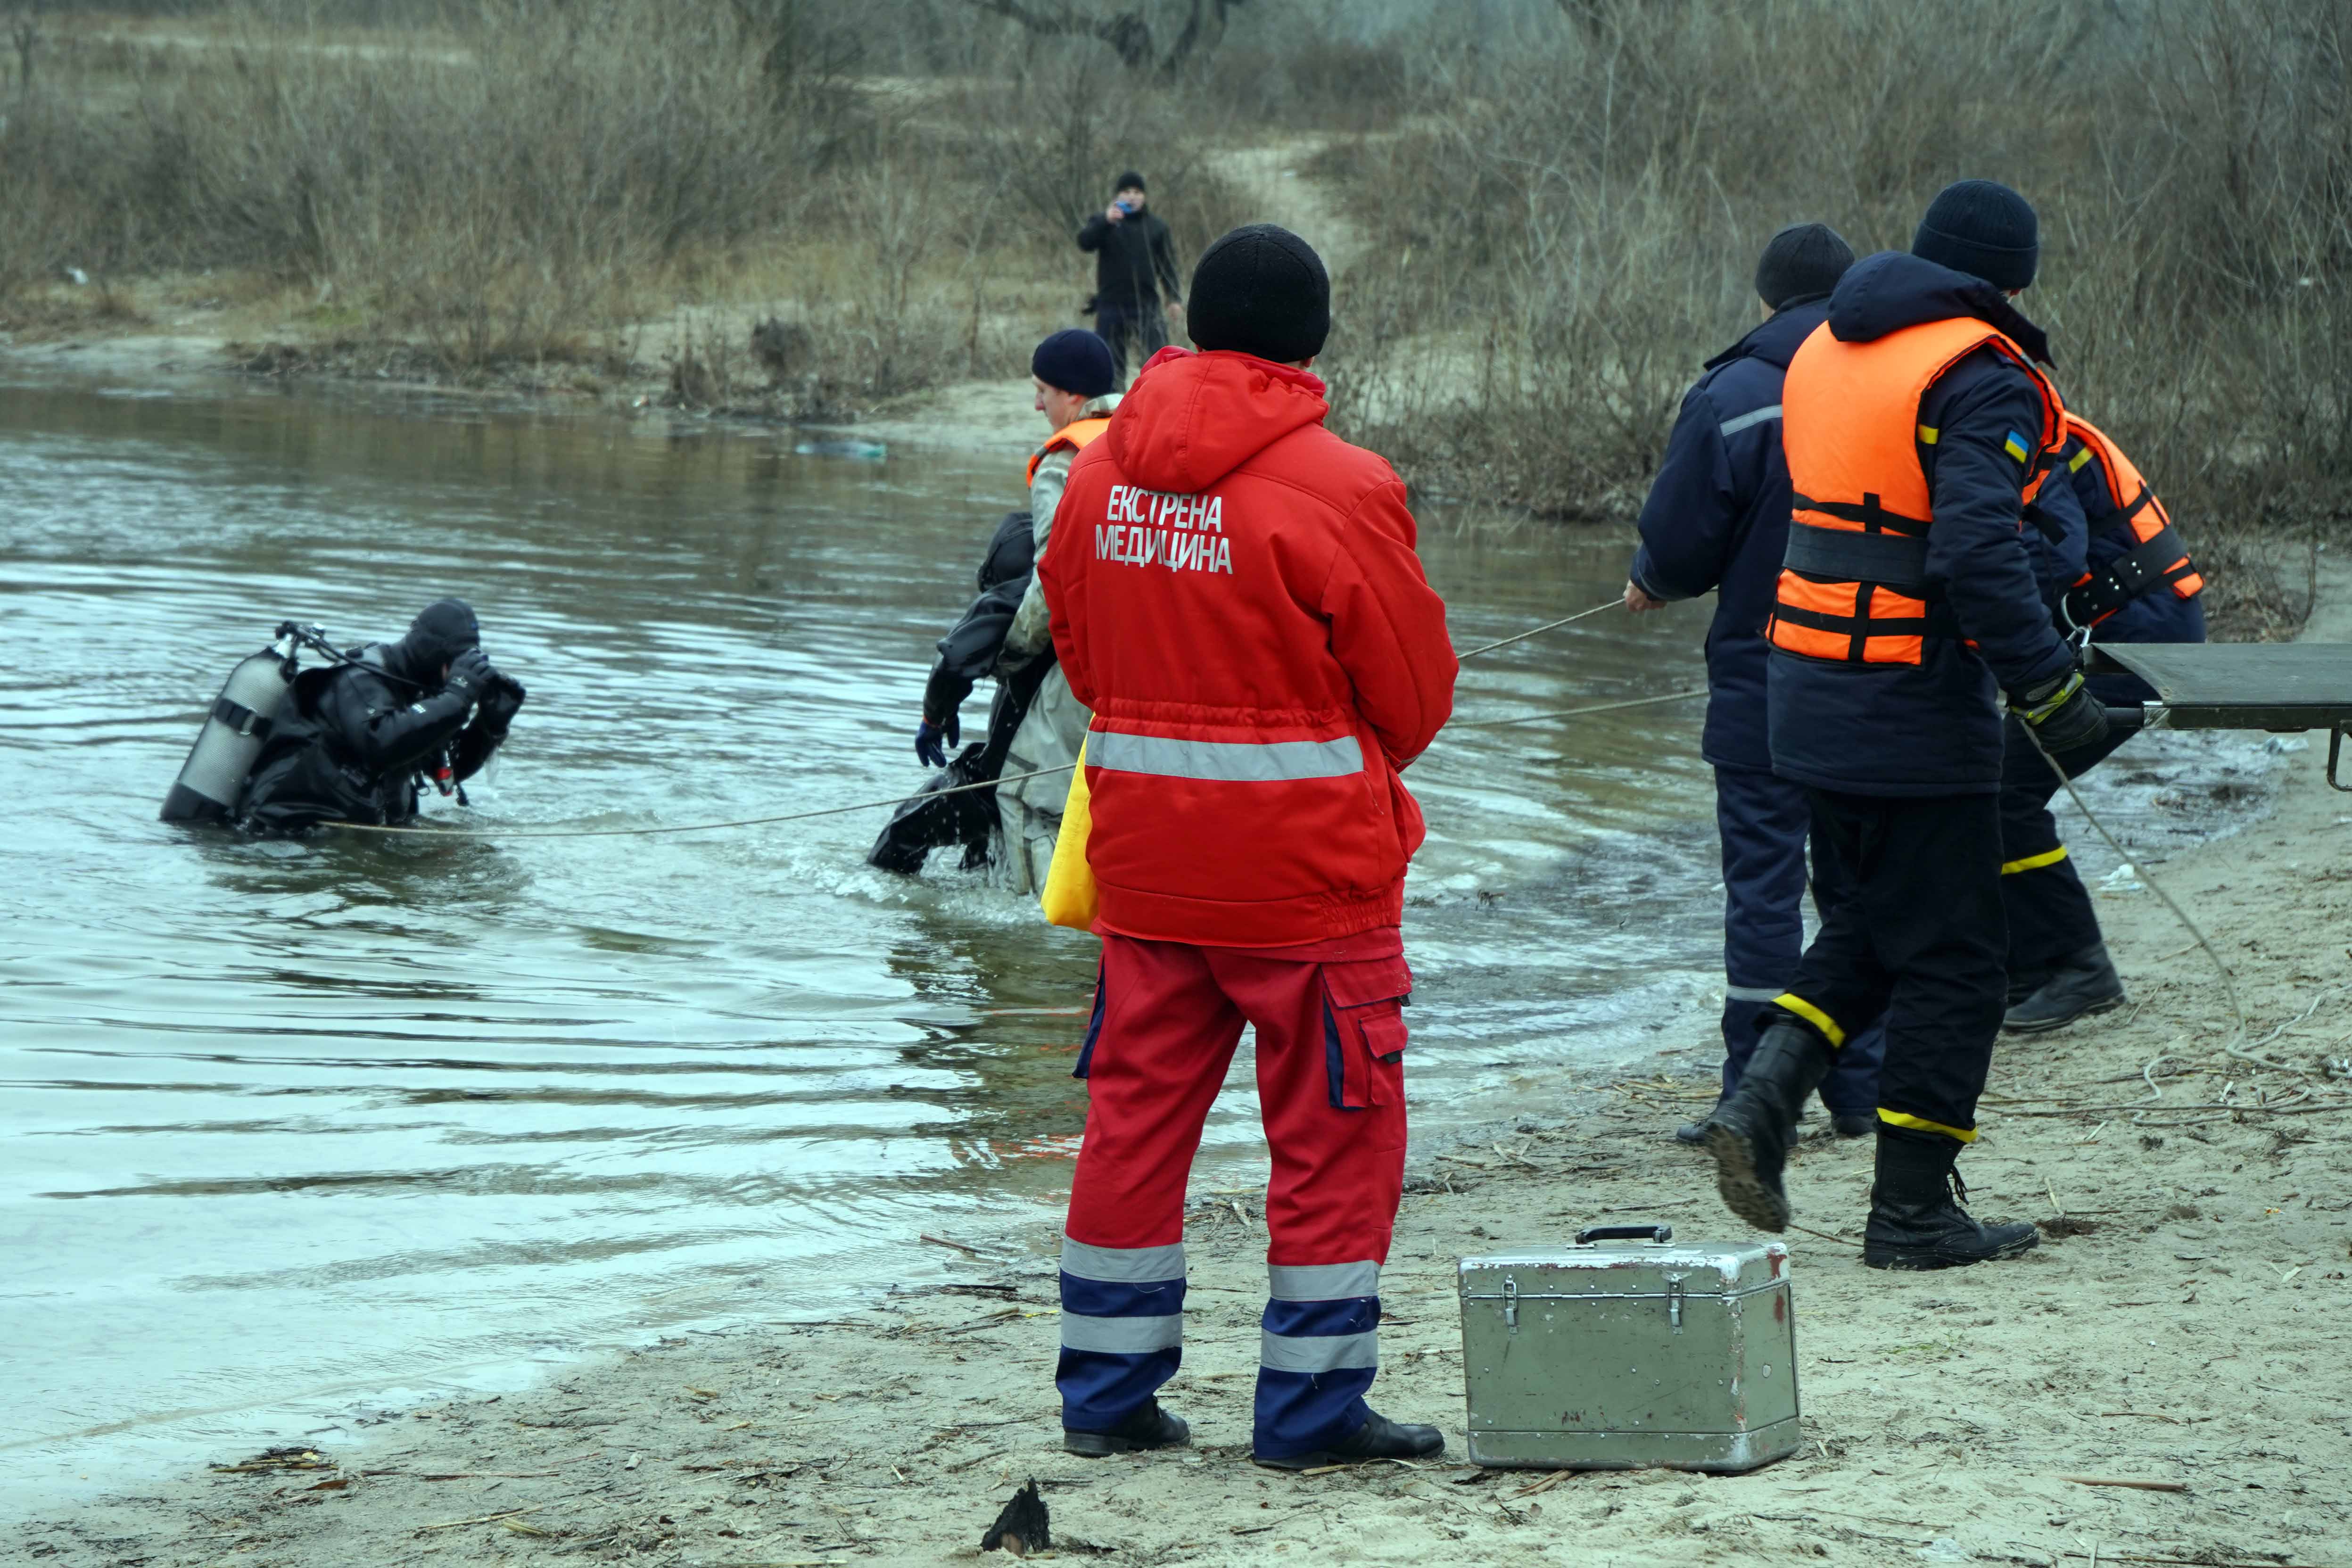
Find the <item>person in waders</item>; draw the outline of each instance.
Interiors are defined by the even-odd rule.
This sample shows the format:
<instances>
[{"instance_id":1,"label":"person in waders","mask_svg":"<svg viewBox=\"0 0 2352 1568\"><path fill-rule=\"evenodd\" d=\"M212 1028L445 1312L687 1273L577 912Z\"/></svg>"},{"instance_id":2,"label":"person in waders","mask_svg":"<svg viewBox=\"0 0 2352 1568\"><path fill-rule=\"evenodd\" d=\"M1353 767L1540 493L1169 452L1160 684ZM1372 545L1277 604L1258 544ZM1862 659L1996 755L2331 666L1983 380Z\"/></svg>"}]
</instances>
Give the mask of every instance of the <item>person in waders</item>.
<instances>
[{"instance_id":1,"label":"person in waders","mask_svg":"<svg viewBox=\"0 0 2352 1568\"><path fill-rule=\"evenodd\" d=\"M424 778L453 791L480 770L502 743L525 699L524 688L499 672L481 650L478 618L464 600L445 599L425 607L401 640L367 646L336 662L300 673L241 791L235 816L238 826L257 833L296 833L328 821L400 826L415 818Z\"/></svg>"},{"instance_id":2,"label":"person in waders","mask_svg":"<svg viewBox=\"0 0 2352 1568\"><path fill-rule=\"evenodd\" d=\"M1381 1278L1399 1204L1406 1139L1403 1003L1412 985L1400 935L1405 868L1424 837L1420 810L1400 777L1450 716L1456 667L1442 602L1425 580L1404 487L1386 462L1328 432L1323 383L1309 370L1329 331L1329 284L1320 258L1297 235L1263 224L1234 231L1207 250L1192 276L1191 329L1201 353L1165 349L1144 366L1103 437L1076 458L1041 569L1061 667L1093 717L1086 758L1102 965L1078 1067L1089 1100L1061 1256L1059 1389L1066 1449L1093 1457L1185 1443L1190 1429L1156 1398L1182 1357L1185 1181L1203 1125L1245 1026L1255 1026L1257 1089L1273 1168L1266 1199L1268 1277L1252 1432L1255 1461L1288 1470L1434 1455L1444 1446L1436 1427L1391 1422L1365 1403L1376 1369Z\"/></svg>"},{"instance_id":3,"label":"person in waders","mask_svg":"<svg viewBox=\"0 0 2352 1568\"><path fill-rule=\"evenodd\" d=\"M1815 855L1835 858L1852 891L1832 903L1785 992L1769 1006L1763 1036L1738 1087L1709 1119L1706 1137L1727 1206L1758 1228L1778 1233L1790 1222L1782 1171L1799 1112L1853 1035L1884 1015L1875 1172L1863 1253L1871 1268L1934 1268L2016 1256L2037 1243L2032 1224L1981 1225L1960 1207L1956 1157L1977 1136L1976 1111L2004 1009L2007 941L2000 894L2003 696L2055 753L2100 745L2107 719L2043 605L2021 529L2066 432L2045 336L2011 300L2035 279L2039 226L2032 205L2005 185L1970 179L1939 193L1916 231L1911 253L1885 252L1855 264L1836 285L1825 321L1795 353L1783 383L1782 439L1793 496L1790 540L1767 636L1769 743L1776 773L1807 787Z\"/></svg>"},{"instance_id":4,"label":"person in waders","mask_svg":"<svg viewBox=\"0 0 2352 1568\"><path fill-rule=\"evenodd\" d=\"M2062 632L2099 643L2200 643L2206 640L2202 576L2159 498L2134 463L2107 434L2070 410L2064 443L2052 458L2053 475L2028 518L2036 524L2026 531L2045 597ZM2000 805L2002 838L2001 894L2008 928L2008 1032L2048 1033L2128 1000L2109 954L2089 894L2076 872L2049 805L2062 782L2016 717L2008 721ZM2091 691L2106 706L2138 706L2158 693L2127 670L2102 670L2086 677ZM2061 753L2055 759L2070 777L2078 776L2130 739L2133 731L2118 730L2095 745Z\"/></svg>"},{"instance_id":5,"label":"person in waders","mask_svg":"<svg viewBox=\"0 0 2352 1568\"><path fill-rule=\"evenodd\" d=\"M1767 735L1765 622L1770 614L1788 536L1791 496L1780 437L1782 384L1790 359L1827 317L1829 295L1854 258L1845 240L1826 224L1804 223L1783 227L1765 247L1753 279L1764 321L1706 364L1706 374L1688 391L1638 522L1641 542L1631 567L1623 602L1635 614L1715 592L1717 605L1705 642L1709 695L1701 752L1714 769L1725 900L1725 995L1720 1025L1725 1048L1721 1096L1730 1095L1754 1050L1769 1004L1784 992L1801 955L1810 812L1803 786L1773 774ZM1880 1034L1874 1023L1843 1048L1819 1090L1839 1136L1862 1137L1874 1129ZM1838 891L1835 866L1823 864L1812 879L1817 907ZM1703 1139L1704 1117L1678 1128L1676 1139L1695 1145Z\"/></svg>"}]
</instances>

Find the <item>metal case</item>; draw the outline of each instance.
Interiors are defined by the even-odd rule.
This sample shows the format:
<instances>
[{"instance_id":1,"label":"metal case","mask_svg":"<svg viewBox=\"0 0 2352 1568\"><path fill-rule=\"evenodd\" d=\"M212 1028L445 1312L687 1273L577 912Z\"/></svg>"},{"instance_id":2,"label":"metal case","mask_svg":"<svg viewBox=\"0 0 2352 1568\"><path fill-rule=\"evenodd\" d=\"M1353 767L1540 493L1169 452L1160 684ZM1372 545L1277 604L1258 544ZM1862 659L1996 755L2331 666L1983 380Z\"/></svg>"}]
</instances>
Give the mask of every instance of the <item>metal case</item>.
<instances>
[{"instance_id":1,"label":"metal case","mask_svg":"<svg viewBox=\"0 0 2352 1568\"><path fill-rule=\"evenodd\" d=\"M1588 1228L1572 1246L1464 1258L1460 1265L1469 1457L1476 1464L1494 1468L1624 1468L1656 1467L1720 1472L1748 1471L1795 1451L1801 1441L1788 1252L1782 1244L1674 1244L1669 1226Z\"/></svg>"}]
</instances>

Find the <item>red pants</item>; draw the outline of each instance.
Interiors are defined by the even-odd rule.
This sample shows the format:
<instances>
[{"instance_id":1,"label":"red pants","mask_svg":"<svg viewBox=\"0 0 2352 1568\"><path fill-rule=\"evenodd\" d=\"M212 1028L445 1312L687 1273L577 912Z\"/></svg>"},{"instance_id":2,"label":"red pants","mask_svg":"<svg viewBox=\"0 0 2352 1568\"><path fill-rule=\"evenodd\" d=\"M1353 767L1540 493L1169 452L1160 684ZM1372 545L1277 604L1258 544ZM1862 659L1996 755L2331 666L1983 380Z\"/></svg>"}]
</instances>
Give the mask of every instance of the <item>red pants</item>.
<instances>
[{"instance_id":1,"label":"red pants","mask_svg":"<svg viewBox=\"0 0 2352 1568\"><path fill-rule=\"evenodd\" d=\"M1305 1452L1362 1424L1361 1391L1371 1382L1378 1271L1388 1252L1401 1190L1406 1129L1402 1057L1407 1038L1400 1009L1412 982L1394 928L1302 950L1222 950L1107 935L1094 1023L1078 1072L1088 1080L1090 1106L1069 1209L1063 1268L1065 1425L1081 1429L1109 1430L1176 1371L1181 1341L1183 1198L1191 1163L1245 1022L1255 1026L1262 1118L1274 1167L1266 1204L1270 1282L1258 1413L1259 1452Z\"/></svg>"}]
</instances>

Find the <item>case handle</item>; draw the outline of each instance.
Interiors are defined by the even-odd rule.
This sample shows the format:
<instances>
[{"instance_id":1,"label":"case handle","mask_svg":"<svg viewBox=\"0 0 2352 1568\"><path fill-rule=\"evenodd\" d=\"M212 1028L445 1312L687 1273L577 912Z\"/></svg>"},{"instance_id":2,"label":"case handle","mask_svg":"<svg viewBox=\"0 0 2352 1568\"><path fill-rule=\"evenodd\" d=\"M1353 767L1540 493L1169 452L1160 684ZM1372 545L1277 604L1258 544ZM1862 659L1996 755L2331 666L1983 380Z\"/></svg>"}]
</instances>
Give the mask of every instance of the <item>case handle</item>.
<instances>
[{"instance_id":1,"label":"case handle","mask_svg":"<svg viewBox=\"0 0 2352 1568\"><path fill-rule=\"evenodd\" d=\"M1606 1240L1645 1240L1661 1244L1670 1242L1674 1237L1671 1224L1653 1225L1622 1225L1589 1226L1578 1231L1575 1240L1580 1245Z\"/></svg>"}]
</instances>

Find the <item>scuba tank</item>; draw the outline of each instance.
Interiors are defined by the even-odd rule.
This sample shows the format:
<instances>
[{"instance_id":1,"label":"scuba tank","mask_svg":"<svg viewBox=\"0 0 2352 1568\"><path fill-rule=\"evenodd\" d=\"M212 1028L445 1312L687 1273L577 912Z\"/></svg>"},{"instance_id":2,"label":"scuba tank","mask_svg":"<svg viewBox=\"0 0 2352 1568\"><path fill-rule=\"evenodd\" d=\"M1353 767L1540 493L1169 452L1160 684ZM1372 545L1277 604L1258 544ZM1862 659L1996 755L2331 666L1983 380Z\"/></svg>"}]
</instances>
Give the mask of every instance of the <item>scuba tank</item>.
<instances>
[{"instance_id":1,"label":"scuba tank","mask_svg":"<svg viewBox=\"0 0 2352 1568\"><path fill-rule=\"evenodd\" d=\"M278 641L242 660L233 668L209 711L180 773L168 793L159 816L163 822L226 824L235 810L240 790L264 746L297 674L294 637L282 626Z\"/></svg>"}]
</instances>

